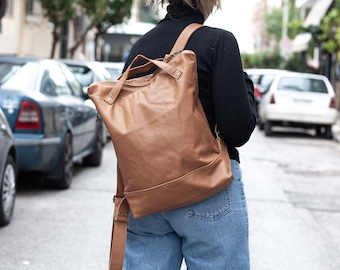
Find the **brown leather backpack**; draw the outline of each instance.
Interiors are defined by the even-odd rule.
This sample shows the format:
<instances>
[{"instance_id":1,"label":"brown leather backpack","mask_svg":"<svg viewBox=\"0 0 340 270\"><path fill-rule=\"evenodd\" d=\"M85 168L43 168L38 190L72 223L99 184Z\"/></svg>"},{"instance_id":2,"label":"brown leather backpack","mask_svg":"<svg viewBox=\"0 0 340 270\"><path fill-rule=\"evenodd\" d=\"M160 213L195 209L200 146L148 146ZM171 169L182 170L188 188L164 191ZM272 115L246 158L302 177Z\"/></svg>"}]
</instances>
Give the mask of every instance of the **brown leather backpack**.
<instances>
[{"instance_id":1,"label":"brown leather backpack","mask_svg":"<svg viewBox=\"0 0 340 270\"><path fill-rule=\"evenodd\" d=\"M117 173L117 191L114 200L115 205L113 231L113 239L111 245L110 270L117 270L122 268L125 247L127 222L130 209L135 219L140 217L189 205L205 199L217 193L226 187L233 180L229 156L224 144L216 132L217 139L212 134L202 106L198 96L198 86L196 60L195 52L188 50L183 50L192 33L203 25L195 24L190 24L180 35L171 52L162 59L150 59L142 55L137 56L118 80L94 83L88 88L88 93L110 133L119 165ZM156 70L153 74L136 78L131 77L145 72L156 66ZM146 64L132 68L137 61L146 60Z\"/></svg>"}]
</instances>

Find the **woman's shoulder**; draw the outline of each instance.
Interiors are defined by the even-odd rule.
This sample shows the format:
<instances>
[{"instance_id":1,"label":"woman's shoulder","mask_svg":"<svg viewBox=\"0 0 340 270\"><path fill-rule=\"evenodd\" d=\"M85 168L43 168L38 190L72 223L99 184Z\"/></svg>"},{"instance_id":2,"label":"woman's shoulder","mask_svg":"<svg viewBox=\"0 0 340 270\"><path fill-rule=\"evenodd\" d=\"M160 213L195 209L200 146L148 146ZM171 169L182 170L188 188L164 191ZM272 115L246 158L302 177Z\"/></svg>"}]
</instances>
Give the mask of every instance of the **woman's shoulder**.
<instances>
[{"instance_id":1,"label":"woman's shoulder","mask_svg":"<svg viewBox=\"0 0 340 270\"><path fill-rule=\"evenodd\" d=\"M204 25L204 27L202 27L202 34L215 35L213 36L220 37L225 37L234 39L235 38L233 33L225 29L214 27Z\"/></svg>"},{"instance_id":2,"label":"woman's shoulder","mask_svg":"<svg viewBox=\"0 0 340 270\"><path fill-rule=\"evenodd\" d=\"M235 37L233 33L227 30L219 28L209 26L205 26L200 29L198 29L197 34L198 35L193 35L193 39L194 43L199 42L197 43L204 44L205 44L210 47L213 48L217 46L221 46L223 47L228 46L233 46L238 43L237 42Z\"/></svg>"}]
</instances>

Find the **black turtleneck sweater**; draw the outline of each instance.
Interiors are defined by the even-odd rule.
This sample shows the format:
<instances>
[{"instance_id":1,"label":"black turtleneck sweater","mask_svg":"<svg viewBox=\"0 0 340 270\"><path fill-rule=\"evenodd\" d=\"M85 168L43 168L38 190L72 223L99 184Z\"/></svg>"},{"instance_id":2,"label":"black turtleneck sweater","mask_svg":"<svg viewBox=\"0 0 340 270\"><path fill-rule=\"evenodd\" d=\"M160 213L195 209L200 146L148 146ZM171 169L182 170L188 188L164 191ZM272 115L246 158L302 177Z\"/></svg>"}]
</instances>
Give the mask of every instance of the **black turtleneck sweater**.
<instances>
[{"instance_id":1,"label":"black turtleneck sweater","mask_svg":"<svg viewBox=\"0 0 340 270\"><path fill-rule=\"evenodd\" d=\"M232 33L224 30L205 26L197 30L190 38L185 48L194 51L197 58L197 62L199 86L199 96L212 131L213 132L216 123L220 134L227 146L230 158L239 161L239 154L236 148L245 144L249 139L256 125L256 115L252 82L243 71L240 54L237 42ZM165 18L158 23L154 28L139 39L133 46L131 50L124 69L124 71L137 54L142 54L150 58L163 58L171 49L180 33L185 27L191 23L204 23L204 19L202 13L187 7L182 9L181 14L167 14Z\"/></svg>"}]
</instances>

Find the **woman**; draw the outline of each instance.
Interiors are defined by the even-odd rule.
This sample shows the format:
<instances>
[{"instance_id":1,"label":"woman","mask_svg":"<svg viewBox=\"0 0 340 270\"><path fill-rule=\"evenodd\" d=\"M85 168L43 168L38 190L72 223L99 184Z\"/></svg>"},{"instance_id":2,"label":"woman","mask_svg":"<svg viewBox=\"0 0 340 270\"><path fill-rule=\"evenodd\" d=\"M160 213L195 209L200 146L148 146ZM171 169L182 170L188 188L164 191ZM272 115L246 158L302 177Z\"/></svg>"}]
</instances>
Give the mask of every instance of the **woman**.
<instances>
[{"instance_id":1,"label":"woman","mask_svg":"<svg viewBox=\"0 0 340 270\"><path fill-rule=\"evenodd\" d=\"M183 257L188 269L239 270L249 269L248 226L248 218L246 202L241 175L239 154L236 148L245 144L249 139L256 124L254 95L252 82L243 71L238 45L232 33L219 29L204 26L198 29L190 38L185 49L196 52L199 84L199 96L213 133L216 124L227 147L231 161L234 180L226 189L208 199L193 205L136 219L130 216L124 263L124 269L131 270L147 270L151 269L168 270L180 269ZM137 54L142 54L150 58L163 58L165 54L169 53L174 43L182 30L191 23L203 23L215 8L220 8L220 0L170 0L167 9L168 13L165 18L158 23L156 27L139 39L134 45L126 62L125 69ZM155 5L164 5L166 0L152 0Z\"/></svg>"}]
</instances>

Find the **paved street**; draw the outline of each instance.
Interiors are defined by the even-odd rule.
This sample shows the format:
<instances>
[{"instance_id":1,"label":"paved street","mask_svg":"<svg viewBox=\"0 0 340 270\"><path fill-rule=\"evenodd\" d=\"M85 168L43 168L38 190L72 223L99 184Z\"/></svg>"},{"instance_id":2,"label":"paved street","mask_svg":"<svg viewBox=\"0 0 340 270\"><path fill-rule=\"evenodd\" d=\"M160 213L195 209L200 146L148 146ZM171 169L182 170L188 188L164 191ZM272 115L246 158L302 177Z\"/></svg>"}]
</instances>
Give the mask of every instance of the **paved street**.
<instances>
[{"instance_id":1,"label":"paved street","mask_svg":"<svg viewBox=\"0 0 340 270\"><path fill-rule=\"evenodd\" d=\"M265 137L262 132L255 130L253 137L248 144L240 149L242 166L249 211L251 260L251 270L340 270L340 230L338 225L340 221L340 203L338 198L340 190L340 143L315 137L309 134L298 132L275 132L273 137ZM112 198L115 188L115 174L116 162L110 142L104 149L104 160L101 168L89 168L77 167L72 188L64 191L48 190L41 186L38 181L28 184L21 184L18 193L14 216L11 225L0 229L0 270L107 270L112 217Z\"/></svg>"},{"instance_id":2,"label":"paved street","mask_svg":"<svg viewBox=\"0 0 340 270\"><path fill-rule=\"evenodd\" d=\"M271 138L262 137L263 133L256 131L249 144L241 149L242 161L246 189L247 193L250 219L250 242L252 266L252 270L289 270L293 269L306 270L335 270L340 269L340 240L340 230L338 226L340 219L340 204L338 199L340 187L340 145L326 140L319 140L312 138L305 140L296 133L288 134L284 133L275 135Z\"/></svg>"}]
</instances>

